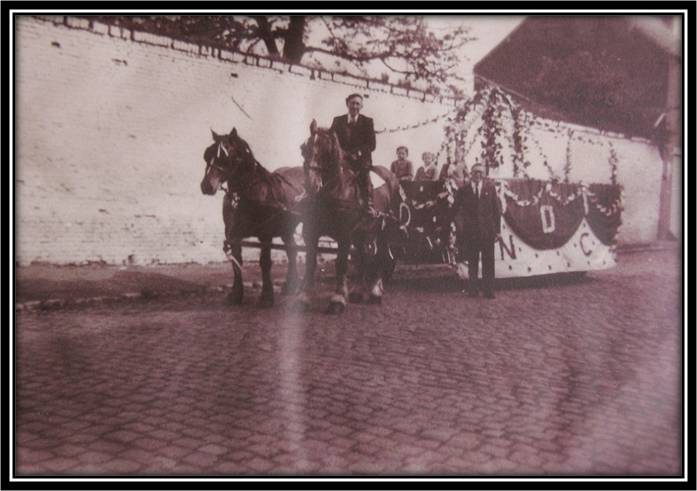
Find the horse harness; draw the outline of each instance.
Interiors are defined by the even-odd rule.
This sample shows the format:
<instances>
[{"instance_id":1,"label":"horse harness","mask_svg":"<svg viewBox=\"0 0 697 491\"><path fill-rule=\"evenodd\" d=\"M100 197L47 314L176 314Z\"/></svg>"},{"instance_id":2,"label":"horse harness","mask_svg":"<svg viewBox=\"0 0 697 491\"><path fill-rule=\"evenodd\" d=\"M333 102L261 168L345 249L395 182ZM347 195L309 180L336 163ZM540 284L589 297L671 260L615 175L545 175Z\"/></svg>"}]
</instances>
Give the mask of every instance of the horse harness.
<instances>
[{"instance_id":1,"label":"horse harness","mask_svg":"<svg viewBox=\"0 0 697 491\"><path fill-rule=\"evenodd\" d=\"M250 168L243 173L246 175L251 175L251 179L245 184L247 189L251 188L260 181L266 180L270 194L271 200L274 204L263 204L262 206L277 210L267 218L255 226L258 228L262 228L269 222L275 219L282 213L296 213L289 209L279 197L276 192L271 173L264 169L247 146L244 154L237 157L235 162L236 166L242 164ZM226 193L225 197L230 200L231 205L235 208L239 206L244 198L245 201L255 202L256 201L244 196L244 194L235 189L231 189L229 185L225 188L221 187ZM226 158L230 159L230 152L221 141L219 144L217 158L221 159L223 153ZM229 171L217 164L212 159L208 166L213 166L227 175ZM291 181L281 174L274 174L292 188L295 188ZM245 156L250 157L245 160ZM225 181L229 183L229 178Z\"/></svg>"}]
</instances>

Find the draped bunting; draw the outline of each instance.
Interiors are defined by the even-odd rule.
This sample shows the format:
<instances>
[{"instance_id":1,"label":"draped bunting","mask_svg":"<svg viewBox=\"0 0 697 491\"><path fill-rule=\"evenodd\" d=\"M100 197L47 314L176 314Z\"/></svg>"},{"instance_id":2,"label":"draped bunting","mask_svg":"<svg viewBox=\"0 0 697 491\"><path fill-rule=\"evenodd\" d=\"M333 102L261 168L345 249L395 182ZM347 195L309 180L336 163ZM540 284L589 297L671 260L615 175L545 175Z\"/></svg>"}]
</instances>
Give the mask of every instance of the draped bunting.
<instances>
[{"instance_id":1,"label":"draped bunting","mask_svg":"<svg viewBox=\"0 0 697 491\"><path fill-rule=\"evenodd\" d=\"M531 247L541 250L555 249L566 243L580 226L582 220L586 218L591 229L597 238L604 244L609 246L613 244L621 222L622 201L622 190L620 186L608 184L592 184L587 187L582 184L571 184L533 180L511 179L497 181L504 211L503 215L506 222L522 241Z\"/></svg>"},{"instance_id":2,"label":"draped bunting","mask_svg":"<svg viewBox=\"0 0 697 491\"><path fill-rule=\"evenodd\" d=\"M593 232L603 244L608 245L613 244L618 229L621 224L621 209L622 191L620 187L615 185L599 184L591 184L589 187L589 206L587 218L590 227Z\"/></svg>"},{"instance_id":3,"label":"draped bunting","mask_svg":"<svg viewBox=\"0 0 697 491\"><path fill-rule=\"evenodd\" d=\"M578 228L585 214L582 199L569 199L576 193L576 186L568 184L552 184L551 191L562 199L555 199L553 194L546 190L548 184L541 181L525 180L507 181L506 186L510 192L521 200L535 202L526 206L527 202L522 205L509 194L504 197L506 201L504 218L510 227L527 245L540 250L554 249L560 247L568 241Z\"/></svg>"}]
</instances>

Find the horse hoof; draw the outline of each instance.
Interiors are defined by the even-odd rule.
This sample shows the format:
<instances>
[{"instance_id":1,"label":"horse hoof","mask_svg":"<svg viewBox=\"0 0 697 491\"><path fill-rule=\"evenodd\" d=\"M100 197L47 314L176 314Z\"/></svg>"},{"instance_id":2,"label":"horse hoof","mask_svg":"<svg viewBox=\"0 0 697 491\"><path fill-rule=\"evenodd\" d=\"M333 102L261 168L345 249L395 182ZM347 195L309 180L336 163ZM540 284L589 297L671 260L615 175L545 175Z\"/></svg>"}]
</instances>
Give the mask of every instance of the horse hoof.
<instances>
[{"instance_id":1,"label":"horse hoof","mask_svg":"<svg viewBox=\"0 0 697 491\"><path fill-rule=\"evenodd\" d=\"M354 291L349 294L349 301L352 303L362 303L363 301L363 294L360 292Z\"/></svg>"},{"instance_id":2,"label":"horse hoof","mask_svg":"<svg viewBox=\"0 0 697 491\"><path fill-rule=\"evenodd\" d=\"M336 315L344 313L346 309L346 305L344 303L340 302L331 302L328 307L327 311L329 314Z\"/></svg>"},{"instance_id":3,"label":"horse hoof","mask_svg":"<svg viewBox=\"0 0 697 491\"><path fill-rule=\"evenodd\" d=\"M258 306L260 308L270 308L274 305L274 301L273 298L269 298L263 297L259 299Z\"/></svg>"},{"instance_id":4,"label":"horse hoof","mask_svg":"<svg viewBox=\"0 0 697 491\"><path fill-rule=\"evenodd\" d=\"M370 295L368 299L367 303L373 305L380 305L382 302L382 297L380 296Z\"/></svg>"},{"instance_id":5,"label":"horse hoof","mask_svg":"<svg viewBox=\"0 0 697 491\"><path fill-rule=\"evenodd\" d=\"M226 303L229 305L238 305L242 304L243 296L242 292L238 292L233 291L229 293L228 293L226 297Z\"/></svg>"}]
</instances>

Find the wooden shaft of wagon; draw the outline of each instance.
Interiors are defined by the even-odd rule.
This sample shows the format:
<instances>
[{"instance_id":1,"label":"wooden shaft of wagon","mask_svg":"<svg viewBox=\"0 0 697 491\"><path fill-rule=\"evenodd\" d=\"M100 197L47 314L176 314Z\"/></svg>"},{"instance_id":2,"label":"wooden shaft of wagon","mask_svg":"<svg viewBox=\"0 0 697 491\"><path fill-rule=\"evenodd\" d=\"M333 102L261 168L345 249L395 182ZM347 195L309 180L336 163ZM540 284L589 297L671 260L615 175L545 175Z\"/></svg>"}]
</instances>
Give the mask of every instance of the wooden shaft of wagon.
<instances>
[{"instance_id":1,"label":"wooden shaft of wagon","mask_svg":"<svg viewBox=\"0 0 697 491\"><path fill-rule=\"evenodd\" d=\"M245 240L240 243L244 247L260 248L261 244L256 241L247 241ZM318 246L317 250L321 253L326 253L335 254L337 249L329 247ZM280 250L286 251L285 245L281 244L271 243L271 249ZM305 247L298 244L297 249L300 252L305 252Z\"/></svg>"}]
</instances>

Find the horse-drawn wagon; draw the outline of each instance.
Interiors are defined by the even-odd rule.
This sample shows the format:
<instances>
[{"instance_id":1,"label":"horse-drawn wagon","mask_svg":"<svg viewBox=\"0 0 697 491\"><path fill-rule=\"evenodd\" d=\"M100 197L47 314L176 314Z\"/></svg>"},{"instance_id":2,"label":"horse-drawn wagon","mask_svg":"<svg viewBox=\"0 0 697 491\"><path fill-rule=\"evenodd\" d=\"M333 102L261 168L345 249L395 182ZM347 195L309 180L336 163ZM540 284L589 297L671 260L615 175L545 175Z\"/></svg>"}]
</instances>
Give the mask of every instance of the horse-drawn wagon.
<instances>
[{"instance_id":1,"label":"horse-drawn wagon","mask_svg":"<svg viewBox=\"0 0 697 491\"><path fill-rule=\"evenodd\" d=\"M234 130L228 135L214 135L215 142L205 152L206 172L200 187L205 194L213 194L224 182L229 186L223 209L226 251L234 264L235 278L230 299L235 303L242 301L241 246L259 246L263 281L261 304L269 306L273 303L270 251L275 237L282 237L288 256L288 275L284 290L289 293L296 291L297 279L295 257L298 250L307 251L305 289L312 285L317 251L337 253L337 288L329 309L336 312L344 311L347 297L377 302L381 299L383 278L390 276L397 263L451 265L463 279L466 275L460 243L467 232L461 224L455 204L455 192L463 183L452 179L437 181L399 181L383 167L374 171L380 180L375 190L380 214L366 220L355 206L344 207L353 182L343 167L335 138L331 133L313 126L311 138L303 145L305 177L314 175L318 188L332 193L303 190L303 169L299 167L269 172L257 162L247 144ZM527 179L493 179L502 210L501 233L495 248L496 278L506 278L576 272L609 268L615 264L615 237L621 222L621 189L618 185L570 183ZM363 289L348 294L346 276L348 251L356 263ZM332 236L337 247L317 248L320 236ZM297 227L302 223L304 244L298 244ZM304 292L299 302L309 304ZM257 237L259 242L248 242L248 237Z\"/></svg>"}]
</instances>

